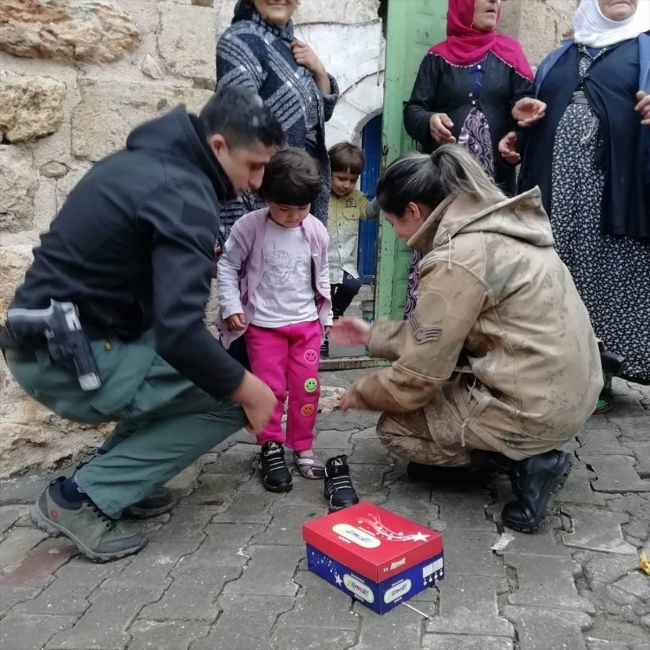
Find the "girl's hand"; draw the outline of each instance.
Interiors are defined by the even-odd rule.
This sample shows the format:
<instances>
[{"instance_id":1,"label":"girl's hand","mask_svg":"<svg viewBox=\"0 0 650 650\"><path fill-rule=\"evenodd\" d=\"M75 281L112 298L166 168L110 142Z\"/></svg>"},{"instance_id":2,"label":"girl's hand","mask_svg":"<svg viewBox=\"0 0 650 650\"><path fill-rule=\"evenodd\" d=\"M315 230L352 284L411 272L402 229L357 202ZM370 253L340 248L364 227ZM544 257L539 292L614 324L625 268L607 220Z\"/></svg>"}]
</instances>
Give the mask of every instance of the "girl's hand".
<instances>
[{"instance_id":1,"label":"girl's hand","mask_svg":"<svg viewBox=\"0 0 650 650\"><path fill-rule=\"evenodd\" d=\"M544 117L547 106L543 101L530 97L526 97L519 100L514 106L512 110L512 117L517 121L519 128L525 128L532 125Z\"/></svg>"},{"instance_id":2,"label":"girl's hand","mask_svg":"<svg viewBox=\"0 0 650 650\"><path fill-rule=\"evenodd\" d=\"M638 103L635 108L636 111L640 112L643 125L650 125L650 94L648 94L643 91L639 91L636 96Z\"/></svg>"},{"instance_id":3,"label":"girl's hand","mask_svg":"<svg viewBox=\"0 0 650 650\"><path fill-rule=\"evenodd\" d=\"M330 337L336 344L347 346L358 345L368 345L370 337L371 326L363 320L356 318L340 318L333 326L331 330Z\"/></svg>"},{"instance_id":4,"label":"girl's hand","mask_svg":"<svg viewBox=\"0 0 650 650\"><path fill-rule=\"evenodd\" d=\"M245 319L244 314L235 314L225 319L229 331L246 331L246 323Z\"/></svg>"},{"instance_id":5,"label":"girl's hand","mask_svg":"<svg viewBox=\"0 0 650 650\"><path fill-rule=\"evenodd\" d=\"M339 403L339 411L345 412L351 409L355 408L354 398L352 394L351 389L348 389L342 396Z\"/></svg>"},{"instance_id":6,"label":"girl's hand","mask_svg":"<svg viewBox=\"0 0 650 650\"><path fill-rule=\"evenodd\" d=\"M332 326L325 326L324 329L324 333L326 337L328 337L332 329Z\"/></svg>"},{"instance_id":7,"label":"girl's hand","mask_svg":"<svg viewBox=\"0 0 650 650\"><path fill-rule=\"evenodd\" d=\"M446 113L434 113L429 120L429 125L431 137L440 145L448 143L455 143L456 139L452 134L450 130L454 125L452 121Z\"/></svg>"}]
</instances>

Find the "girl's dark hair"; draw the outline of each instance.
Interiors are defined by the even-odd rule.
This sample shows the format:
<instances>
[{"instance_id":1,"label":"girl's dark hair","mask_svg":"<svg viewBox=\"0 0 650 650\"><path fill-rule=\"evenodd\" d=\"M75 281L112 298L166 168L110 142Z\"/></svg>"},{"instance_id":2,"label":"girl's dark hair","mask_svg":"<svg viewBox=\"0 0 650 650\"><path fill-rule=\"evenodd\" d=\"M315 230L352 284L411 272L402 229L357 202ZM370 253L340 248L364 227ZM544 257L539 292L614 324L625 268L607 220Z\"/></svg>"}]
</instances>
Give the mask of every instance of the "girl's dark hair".
<instances>
[{"instance_id":1,"label":"girl's dark hair","mask_svg":"<svg viewBox=\"0 0 650 650\"><path fill-rule=\"evenodd\" d=\"M356 175L360 175L363 170L365 162L365 157L363 152L359 147L347 142L342 142L333 146L328 152L330 160L332 172L349 172Z\"/></svg>"},{"instance_id":2,"label":"girl's dark hair","mask_svg":"<svg viewBox=\"0 0 650 650\"><path fill-rule=\"evenodd\" d=\"M321 191L322 187L322 182L318 163L308 154L304 150L296 148L287 148L276 152L266 166L261 187L257 192L262 200L290 206L303 206L313 203Z\"/></svg>"},{"instance_id":3,"label":"girl's dark hair","mask_svg":"<svg viewBox=\"0 0 650 650\"><path fill-rule=\"evenodd\" d=\"M376 197L381 210L399 217L403 216L407 205L411 202L422 204L433 210L447 197L463 194L472 196L478 199L492 198L496 200L503 200L506 196L493 182L474 158L460 146L453 144L440 146L431 156L418 153L408 154L392 162L382 174L377 184Z\"/></svg>"}]
</instances>

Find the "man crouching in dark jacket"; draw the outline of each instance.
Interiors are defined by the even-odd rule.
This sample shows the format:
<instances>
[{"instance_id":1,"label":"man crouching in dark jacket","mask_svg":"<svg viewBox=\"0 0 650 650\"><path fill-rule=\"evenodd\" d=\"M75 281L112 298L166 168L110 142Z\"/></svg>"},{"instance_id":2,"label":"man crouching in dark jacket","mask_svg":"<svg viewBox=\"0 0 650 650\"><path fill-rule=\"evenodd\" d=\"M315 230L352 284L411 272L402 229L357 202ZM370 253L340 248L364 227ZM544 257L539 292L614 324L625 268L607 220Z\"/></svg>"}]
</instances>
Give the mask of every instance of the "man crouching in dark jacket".
<instances>
[{"instance_id":1,"label":"man crouching in dark jacket","mask_svg":"<svg viewBox=\"0 0 650 650\"><path fill-rule=\"evenodd\" d=\"M99 453L69 478L59 477L44 491L33 508L32 518L41 529L69 537L88 558L101 561L113 560L140 551L148 537L118 519L123 515L150 517L171 509L171 495L160 486L243 426L258 434L269 419L277 401L269 388L232 359L204 326L204 312L209 296L221 204L260 186L266 164L284 137L279 123L253 92L238 88L227 88L213 96L197 118L181 106L162 117L137 127L129 136L125 148L96 164L74 189L37 249L31 266L10 307L0 341L10 372L23 389L58 415L82 423L119 422Z\"/></svg>"}]
</instances>

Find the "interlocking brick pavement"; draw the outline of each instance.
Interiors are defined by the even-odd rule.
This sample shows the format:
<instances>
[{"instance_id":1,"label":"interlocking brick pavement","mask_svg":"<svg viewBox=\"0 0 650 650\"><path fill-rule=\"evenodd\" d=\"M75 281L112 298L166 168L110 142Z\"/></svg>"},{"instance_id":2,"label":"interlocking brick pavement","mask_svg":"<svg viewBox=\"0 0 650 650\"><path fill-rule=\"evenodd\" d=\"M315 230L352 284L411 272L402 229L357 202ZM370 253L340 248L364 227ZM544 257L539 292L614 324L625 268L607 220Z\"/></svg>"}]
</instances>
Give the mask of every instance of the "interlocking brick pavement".
<instances>
[{"instance_id":1,"label":"interlocking brick pavement","mask_svg":"<svg viewBox=\"0 0 650 650\"><path fill-rule=\"evenodd\" d=\"M255 471L257 450L251 438L241 433L208 454L170 483L177 501L171 514L143 524L152 541L139 555L103 566L83 560L65 539L48 539L30 524L27 507L55 474L32 473L0 483L0 648L12 650L418 650L650 650L650 578L638 570L638 550L650 538L650 388L616 382L617 406L609 415L591 419L568 449L575 454L574 470L565 488L552 503L550 515L538 535L524 535L503 529L499 512L511 495L508 481L413 483L405 475L405 462L390 456L376 439L376 414L333 412L320 416L316 446L322 457L343 453L349 454L353 480L362 496L444 533L448 575L441 584L409 601L420 613L402 606L380 618L306 570L300 528L304 522L327 512L321 482L303 480L296 474L292 493L276 496L264 490ZM358 372L341 372L323 376L324 383L344 388Z\"/></svg>"}]
</instances>

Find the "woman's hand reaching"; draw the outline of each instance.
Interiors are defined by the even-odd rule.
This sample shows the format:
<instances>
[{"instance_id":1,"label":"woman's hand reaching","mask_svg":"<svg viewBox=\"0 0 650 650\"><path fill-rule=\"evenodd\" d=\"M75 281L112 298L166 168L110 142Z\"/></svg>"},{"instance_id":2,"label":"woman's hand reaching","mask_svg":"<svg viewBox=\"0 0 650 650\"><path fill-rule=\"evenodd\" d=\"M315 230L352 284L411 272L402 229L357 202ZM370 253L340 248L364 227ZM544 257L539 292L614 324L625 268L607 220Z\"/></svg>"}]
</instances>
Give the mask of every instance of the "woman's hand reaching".
<instances>
[{"instance_id":1,"label":"woman's hand reaching","mask_svg":"<svg viewBox=\"0 0 650 650\"><path fill-rule=\"evenodd\" d=\"M434 141L441 145L448 143L455 143L456 139L452 134L450 129L455 125L446 113L434 113L431 117L429 121L430 134Z\"/></svg>"},{"instance_id":2,"label":"woman's hand reaching","mask_svg":"<svg viewBox=\"0 0 650 650\"><path fill-rule=\"evenodd\" d=\"M368 345L370 337L371 326L363 320L356 318L342 318L334 323L330 333L330 338L336 343L343 346L364 345Z\"/></svg>"},{"instance_id":3,"label":"woman's hand reaching","mask_svg":"<svg viewBox=\"0 0 650 650\"><path fill-rule=\"evenodd\" d=\"M519 100L514 106L512 110L512 117L516 120L519 127L524 128L531 126L544 117L547 106L543 101L530 97L526 97Z\"/></svg>"},{"instance_id":4,"label":"woman's hand reaching","mask_svg":"<svg viewBox=\"0 0 650 650\"><path fill-rule=\"evenodd\" d=\"M636 96L638 102L635 108L636 111L640 112L643 125L650 125L650 94L646 93L643 91L639 91Z\"/></svg>"}]
</instances>

